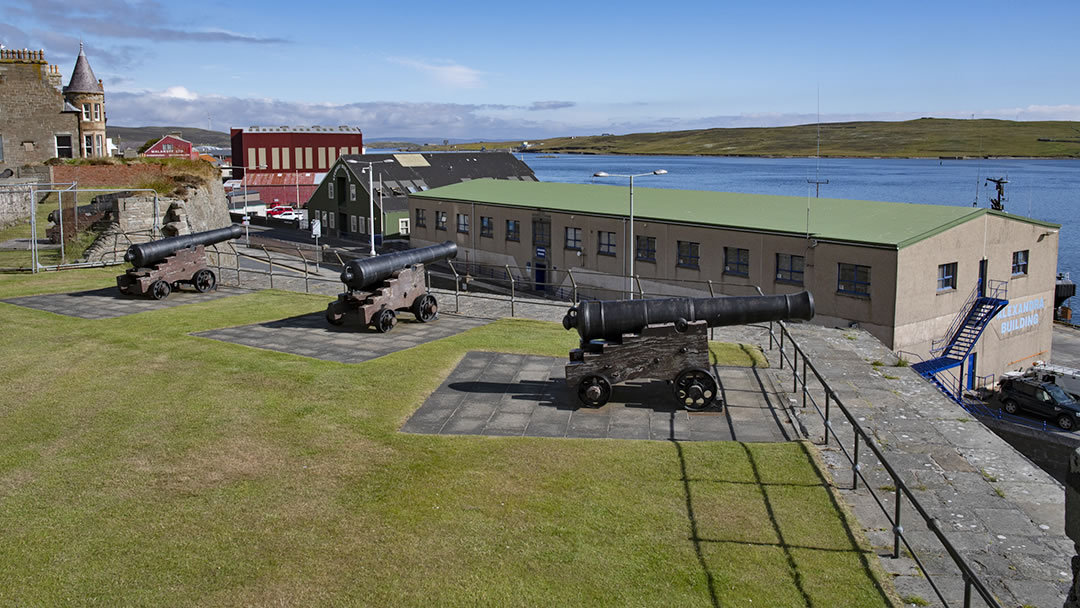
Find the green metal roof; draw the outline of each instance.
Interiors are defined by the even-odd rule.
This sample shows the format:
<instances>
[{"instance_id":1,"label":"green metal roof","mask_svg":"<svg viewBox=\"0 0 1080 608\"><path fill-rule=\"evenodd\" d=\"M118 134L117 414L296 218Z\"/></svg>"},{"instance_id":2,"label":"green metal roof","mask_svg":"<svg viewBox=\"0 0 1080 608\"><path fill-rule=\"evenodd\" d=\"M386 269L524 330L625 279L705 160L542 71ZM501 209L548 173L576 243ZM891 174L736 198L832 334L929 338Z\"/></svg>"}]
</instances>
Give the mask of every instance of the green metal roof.
<instances>
[{"instance_id":1,"label":"green metal roof","mask_svg":"<svg viewBox=\"0 0 1080 608\"><path fill-rule=\"evenodd\" d=\"M812 238L903 248L970 220L989 214L1057 229L1059 225L991 210L956 206L731 193L634 187L634 219L706 225L736 229L803 235L807 234L807 208L809 203L809 233ZM554 211L619 216L628 215L628 187L618 186L480 179L447 186L409 195L414 200L456 201L544 209Z\"/></svg>"}]
</instances>

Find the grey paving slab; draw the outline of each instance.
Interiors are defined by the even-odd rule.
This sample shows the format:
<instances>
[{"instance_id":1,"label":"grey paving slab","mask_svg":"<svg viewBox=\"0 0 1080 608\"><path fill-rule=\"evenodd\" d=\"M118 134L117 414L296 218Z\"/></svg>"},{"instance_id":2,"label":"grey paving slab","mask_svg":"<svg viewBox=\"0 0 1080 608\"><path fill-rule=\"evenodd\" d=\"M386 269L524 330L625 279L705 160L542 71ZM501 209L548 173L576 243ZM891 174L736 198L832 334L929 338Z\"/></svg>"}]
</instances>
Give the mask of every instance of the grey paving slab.
<instances>
[{"instance_id":1,"label":"grey paving slab","mask_svg":"<svg viewBox=\"0 0 1080 608\"><path fill-rule=\"evenodd\" d=\"M188 304L210 301L247 292L223 286L205 293L200 293L191 288L182 287L163 300L154 300L148 297L121 294L115 286L88 291L17 297L1 300L7 303L57 314L93 320L115 318L142 312L171 308Z\"/></svg>"},{"instance_id":2,"label":"grey paving slab","mask_svg":"<svg viewBox=\"0 0 1080 608\"><path fill-rule=\"evenodd\" d=\"M400 351L420 344L455 335L472 328L487 324L488 320L442 314L435 322L423 323L402 317L390 332L380 333L372 329L349 325L341 326L330 325L321 312L268 322L199 332L192 335L259 348L343 363L358 363Z\"/></svg>"},{"instance_id":3,"label":"grey paving slab","mask_svg":"<svg viewBox=\"0 0 1080 608\"><path fill-rule=\"evenodd\" d=\"M634 381L614 386L611 401L599 408L588 408L580 404L574 391L566 387L564 372L565 360L549 357L505 354L473 351L468 353L442 384L402 427L402 432L450 434L512 435L546 437L712 441L727 440L771 442L785 441L796 435L785 414L776 409L775 391L769 378L752 369L720 367L714 369L724 386L732 385L744 388L725 392L728 405L717 410L692 413L678 407L666 382L652 380Z\"/></svg>"}]
</instances>

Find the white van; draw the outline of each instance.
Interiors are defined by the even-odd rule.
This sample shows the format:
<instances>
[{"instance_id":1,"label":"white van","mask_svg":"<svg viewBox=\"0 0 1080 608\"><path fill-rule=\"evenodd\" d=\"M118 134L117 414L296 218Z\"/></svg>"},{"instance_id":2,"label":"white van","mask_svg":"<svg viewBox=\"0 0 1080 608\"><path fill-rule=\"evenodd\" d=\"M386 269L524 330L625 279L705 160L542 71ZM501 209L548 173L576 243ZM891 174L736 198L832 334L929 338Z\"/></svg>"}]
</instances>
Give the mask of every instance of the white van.
<instances>
[{"instance_id":1,"label":"white van","mask_svg":"<svg viewBox=\"0 0 1080 608\"><path fill-rule=\"evenodd\" d=\"M1024 376L1034 377L1043 382L1054 383L1071 395L1075 399L1080 400L1080 370L1065 367L1046 363L1038 360L1033 366L1024 372Z\"/></svg>"}]
</instances>

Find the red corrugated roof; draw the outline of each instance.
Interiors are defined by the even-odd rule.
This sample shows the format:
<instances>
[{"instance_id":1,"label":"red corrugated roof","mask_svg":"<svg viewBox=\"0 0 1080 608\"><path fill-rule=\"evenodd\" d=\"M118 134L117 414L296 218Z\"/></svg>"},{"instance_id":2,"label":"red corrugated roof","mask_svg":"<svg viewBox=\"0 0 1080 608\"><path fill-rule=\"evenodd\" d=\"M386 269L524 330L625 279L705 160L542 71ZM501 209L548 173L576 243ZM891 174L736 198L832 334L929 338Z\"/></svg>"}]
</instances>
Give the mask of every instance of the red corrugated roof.
<instances>
[{"instance_id":1,"label":"red corrugated roof","mask_svg":"<svg viewBox=\"0 0 1080 608\"><path fill-rule=\"evenodd\" d=\"M243 183L250 187L255 186L270 186L293 185L308 186L317 185L321 180L324 173L308 172L302 171L298 173L292 172L248 172L243 179Z\"/></svg>"}]
</instances>

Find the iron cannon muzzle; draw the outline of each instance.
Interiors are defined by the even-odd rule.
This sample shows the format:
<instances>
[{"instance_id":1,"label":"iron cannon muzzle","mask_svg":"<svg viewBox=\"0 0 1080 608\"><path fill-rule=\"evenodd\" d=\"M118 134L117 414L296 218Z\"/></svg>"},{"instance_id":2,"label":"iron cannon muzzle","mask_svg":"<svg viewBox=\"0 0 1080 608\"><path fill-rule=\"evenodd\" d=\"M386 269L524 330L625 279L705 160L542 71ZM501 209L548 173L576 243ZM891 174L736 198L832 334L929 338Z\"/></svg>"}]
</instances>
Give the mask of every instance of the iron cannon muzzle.
<instances>
[{"instance_id":1,"label":"iron cannon muzzle","mask_svg":"<svg viewBox=\"0 0 1080 608\"><path fill-rule=\"evenodd\" d=\"M571 307L564 316L562 322L564 329L568 330L577 326L578 315L578 311L577 307Z\"/></svg>"}]
</instances>

